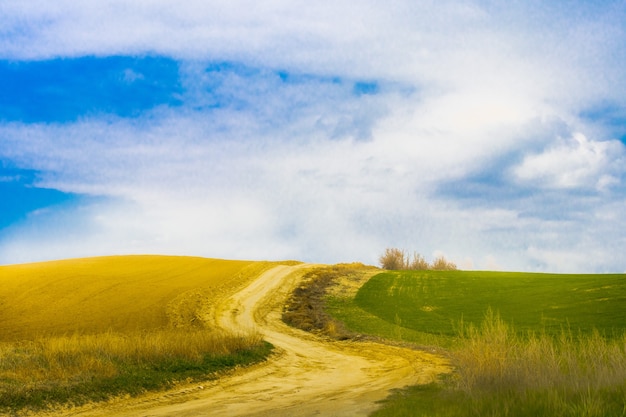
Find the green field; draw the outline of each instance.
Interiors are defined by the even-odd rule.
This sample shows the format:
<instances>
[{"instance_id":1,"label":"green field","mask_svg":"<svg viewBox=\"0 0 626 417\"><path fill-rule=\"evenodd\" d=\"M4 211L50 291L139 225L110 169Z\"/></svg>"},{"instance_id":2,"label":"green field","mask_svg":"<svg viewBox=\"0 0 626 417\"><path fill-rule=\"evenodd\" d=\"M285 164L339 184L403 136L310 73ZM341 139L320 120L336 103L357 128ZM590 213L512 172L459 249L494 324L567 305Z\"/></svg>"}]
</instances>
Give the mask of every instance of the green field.
<instances>
[{"instance_id":1,"label":"green field","mask_svg":"<svg viewBox=\"0 0 626 417\"><path fill-rule=\"evenodd\" d=\"M332 296L327 298L327 311L355 332L445 349L455 367L455 374L438 383L407 389L392 396L375 416L569 416L626 416L626 274L588 275L516 273L470 271L394 271L376 274L362 286L353 298Z\"/></svg>"},{"instance_id":2,"label":"green field","mask_svg":"<svg viewBox=\"0 0 626 417\"><path fill-rule=\"evenodd\" d=\"M559 333L564 328L588 333L595 329L606 335L621 334L626 327L626 275L619 274L605 275L579 275L460 271L399 271L378 274L369 280L358 292L354 301L358 307L390 324L425 333L449 336L455 336L460 322L477 325L481 323L488 308L498 312L503 320L512 325L519 331L545 331L554 334Z\"/></svg>"}]
</instances>

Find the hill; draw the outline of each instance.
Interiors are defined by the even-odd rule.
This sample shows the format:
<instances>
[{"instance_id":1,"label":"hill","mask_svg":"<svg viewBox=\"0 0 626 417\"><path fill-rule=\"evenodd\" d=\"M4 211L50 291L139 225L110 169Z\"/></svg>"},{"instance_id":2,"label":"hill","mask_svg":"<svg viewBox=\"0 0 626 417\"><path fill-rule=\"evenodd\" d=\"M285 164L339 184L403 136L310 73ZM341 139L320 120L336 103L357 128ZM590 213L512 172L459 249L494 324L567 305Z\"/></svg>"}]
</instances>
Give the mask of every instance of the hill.
<instances>
[{"instance_id":1,"label":"hill","mask_svg":"<svg viewBox=\"0 0 626 417\"><path fill-rule=\"evenodd\" d=\"M0 266L0 341L13 341L46 336L101 333L106 331L127 332L199 325L211 304L211 299L223 292L235 289L273 264L268 262L238 261L189 257L161 256L113 256L5 266Z\"/></svg>"},{"instance_id":2,"label":"hill","mask_svg":"<svg viewBox=\"0 0 626 417\"><path fill-rule=\"evenodd\" d=\"M594 328L607 335L614 333L621 335L624 330L624 307L626 300L626 274L551 274L508 272L466 271L398 271L378 274L368 281L357 293L355 301L360 308L391 325L425 333L454 336L460 323L479 325L489 308L499 313L503 319L521 331L545 331L558 335L563 327L589 334Z\"/></svg>"},{"instance_id":3,"label":"hill","mask_svg":"<svg viewBox=\"0 0 626 417\"><path fill-rule=\"evenodd\" d=\"M360 336L373 335L398 342L413 342L430 349L444 349L455 366L454 376L443 378L435 384L416 386L400 391L391 396L373 416L504 416L623 416L626 409L626 326L623 318L626 298L626 274L546 274L511 272L465 271L389 271L376 274L356 290L332 293L327 299L328 312Z\"/></svg>"}]
</instances>

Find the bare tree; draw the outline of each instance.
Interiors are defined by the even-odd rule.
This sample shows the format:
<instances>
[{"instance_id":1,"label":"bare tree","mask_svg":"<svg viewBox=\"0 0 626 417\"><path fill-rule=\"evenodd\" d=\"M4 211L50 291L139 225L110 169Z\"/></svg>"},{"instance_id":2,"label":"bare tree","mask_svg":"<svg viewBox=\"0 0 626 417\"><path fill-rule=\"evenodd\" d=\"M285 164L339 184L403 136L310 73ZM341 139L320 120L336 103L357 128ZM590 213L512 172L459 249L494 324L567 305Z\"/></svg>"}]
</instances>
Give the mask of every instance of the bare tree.
<instances>
[{"instance_id":1,"label":"bare tree","mask_svg":"<svg viewBox=\"0 0 626 417\"><path fill-rule=\"evenodd\" d=\"M446 260L444 256L439 256L434 260L430 269L444 271L457 270L457 268L456 264L450 261Z\"/></svg>"},{"instance_id":2,"label":"bare tree","mask_svg":"<svg viewBox=\"0 0 626 417\"><path fill-rule=\"evenodd\" d=\"M429 265L428 263L422 255L416 252L414 252L413 257L411 261L408 265L407 269L414 270L425 270L429 269Z\"/></svg>"},{"instance_id":3,"label":"bare tree","mask_svg":"<svg viewBox=\"0 0 626 417\"><path fill-rule=\"evenodd\" d=\"M384 254L378 259L383 269L392 270L399 270L406 269L407 264L405 251L395 248L386 248Z\"/></svg>"}]
</instances>

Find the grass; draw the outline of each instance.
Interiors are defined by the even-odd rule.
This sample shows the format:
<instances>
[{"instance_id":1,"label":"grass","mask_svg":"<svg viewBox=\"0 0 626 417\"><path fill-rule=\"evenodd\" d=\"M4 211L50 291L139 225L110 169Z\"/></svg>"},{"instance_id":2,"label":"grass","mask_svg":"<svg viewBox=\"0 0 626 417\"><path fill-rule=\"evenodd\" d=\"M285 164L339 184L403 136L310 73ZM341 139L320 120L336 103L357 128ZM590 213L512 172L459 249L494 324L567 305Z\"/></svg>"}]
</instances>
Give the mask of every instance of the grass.
<instances>
[{"instance_id":1,"label":"grass","mask_svg":"<svg viewBox=\"0 0 626 417\"><path fill-rule=\"evenodd\" d=\"M341 297L330 296L325 299L324 311L343 326L345 334L357 335L357 338L362 338L368 336L384 340L392 340L402 342L407 342L416 345L427 346L450 347L454 339L449 337L445 337L438 334L418 331L401 326L401 319L391 323L379 317L360 308L356 302L352 299Z\"/></svg>"},{"instance_id":2,"label":"grass","mask_svg":"<svg viewBox=\"0 0 626 417\"><path fill-rule=\"evenodd\" d=\"M626 275L567 275L450 271L403 271L378 274L365 283L353 298L326 296L326 311L344 323L349 330L399 340L445 347L456 366L456 372L446 379L429 385L413 387L397 392L385 402L376 416L626 416L626 323L623 319L626 306Z\"/></svg>"},{"instance_id":3,"label":"grass","mask_svg":"<svg viewBox=\"0 0 626 417\"><path fill-rule=\"evenodd\" d=\"M259 335L237 336L216 332L201 331L165 330L131 334L108 333L95 335L79 335L39 339L32 341L0 344L0 410L11 411L27 408L35 409L70 403L76 405L91 401L99 401L123 394L136 395L146 391L168 388L176 383L211 379L218 372L239 365L247 365L264 359L271 350L271 345L264 343Z\"/></svg>"},{"instance_id":4,"label":"grass","mask_svg":"<svg viewBox=\"0 0 626 417\"><path fill-rule=\"evenodd\" d=\"M564 326L587 333L597 330L606 335L616 332L618 336L623 332L625 324L623 317L626 303L626 276L622 274L604 275L543 274L529 273L458 271L403 271L382 273L373 277L359 290L354 300L358 308L381 319L392 327L399 325L403 328L418 332L454 338L457 333L456 327L461 320L467 324L480 325L487 308L498 311L503 320L514 325L517 330L523 332L540 330L557 335Z\"/></svg>"},{"instance_id":5,"label":"grass","mask_svg":"<svg viewBox=\"0 0 626 417\"><path fill-rule=\"evenodd\" d=\"M498 315L489 310L480 327L470 326L461 331L462 344L451 352L457 368L457 373L447 380L425 386L416 386L397 392L383 403L383 408L372 415L377 417L420 416L454 417L458 416L565 417L575 416L588 417L622 417L626 415L626 333L620 338L605 338L596 331L589 334L576 334L564 328L558 336L542 333L529 333L524 335L505 323Z\"/></svg>"},{"instance_id":6,"label":"grass","mask_svg":"<svg viewBox=\"0 0 626 417\"><path fill-rule=\"evenodd\" d=\"M87 401L97 401L120 395L136 395L147 390L165 389L181 381L193 381L212 378L218 371L263 360L272 348L257 335L232 335L210 329L212 305L218 298L236 290L276 263L161 256L121 256L69 260L0 267L0 410L36 409L61 404L81 404Z\"/></svg>"},{"instance_id":7,"label":"grass","mask_svg":"<svg viewBox=\"0 0 626 417\"><path fill-rule=\"evenodd\" d=\"M523 336L489 309L480 327L471 326L461 330L462 347L456 350L454 355L459 365L458 388L467 393L477 392L504 393L560 387L564 392L587 392L591 390L602 390L621 385L626 388L626 332L619 338L605 338L597 331L587 334L575 333L568 329L564 329L556 336L543 333L529 333Z\"/></svg>"},{"instance_id":8,"label":"grass","mask_svg":"<svg viewBox=\"0 0 626 417\"><path fill-rule=\"evenodd\" d=\"M266 262L236 261L187 257L157 256L120 256L114 257L87 258L0 267L0 341L32 340L42 336L59 336L76 333L94 334L112 331L125 333L170 327L200 327L216 294L237 288L274 264Z\"/></svg>"}]
</instances>

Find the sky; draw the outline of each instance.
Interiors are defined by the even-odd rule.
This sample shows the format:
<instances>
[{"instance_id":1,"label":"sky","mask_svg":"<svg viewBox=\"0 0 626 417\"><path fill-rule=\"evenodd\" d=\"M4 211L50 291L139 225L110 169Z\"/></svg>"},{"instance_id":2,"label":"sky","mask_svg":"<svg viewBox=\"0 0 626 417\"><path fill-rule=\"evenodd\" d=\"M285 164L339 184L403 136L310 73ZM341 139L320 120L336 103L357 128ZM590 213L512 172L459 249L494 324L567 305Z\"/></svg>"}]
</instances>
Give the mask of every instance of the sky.
<instances>
[{"instance_id":1,"label":"sky","mask_svg":"<svg viewBox=\"0 0 626 417\"><path fill-rule=\"evenodd\" d=\"M303 1L101 0L91 2L28 0L3 0L0 6L0 264L116 254L165 254L260 260L296 260L321 263L362 262L375 265L386 247L399 247L431 259L443 255L461 268L550 272L626 272L626 61L626 1L480 0Z\"/></svg>"}]
</instances>

